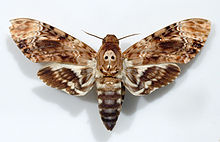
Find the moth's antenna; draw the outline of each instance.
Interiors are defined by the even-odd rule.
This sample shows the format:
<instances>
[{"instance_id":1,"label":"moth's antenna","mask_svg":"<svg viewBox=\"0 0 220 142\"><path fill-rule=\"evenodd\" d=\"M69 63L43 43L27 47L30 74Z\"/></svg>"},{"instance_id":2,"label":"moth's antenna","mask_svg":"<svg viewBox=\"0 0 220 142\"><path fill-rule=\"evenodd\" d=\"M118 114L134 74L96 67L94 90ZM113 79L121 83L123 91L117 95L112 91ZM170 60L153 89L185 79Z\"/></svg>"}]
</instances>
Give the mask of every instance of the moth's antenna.
<instances>
[{"instance_id":1,"label":"moth's antenna","mask_svg":"<svg viewBox=\"0 0 220 142\"><path fill-rule=\"evenodd\" d=\"M134 34L128 35L118 39L119 40L129 37L137 35L139 35L141 33L138 33Z\"/></svg>"},{"instance_id":2,"label":"moth's antenna","mask_svg":"<svg viewBox=\"0 0 220 142\"><path fill-rule=\"evenodd\" d=\"M91 36L94 36L95 37L103 40L104 39L100 37L87 32L83 30L82 31Z\"/></svg>"}]
</instances>

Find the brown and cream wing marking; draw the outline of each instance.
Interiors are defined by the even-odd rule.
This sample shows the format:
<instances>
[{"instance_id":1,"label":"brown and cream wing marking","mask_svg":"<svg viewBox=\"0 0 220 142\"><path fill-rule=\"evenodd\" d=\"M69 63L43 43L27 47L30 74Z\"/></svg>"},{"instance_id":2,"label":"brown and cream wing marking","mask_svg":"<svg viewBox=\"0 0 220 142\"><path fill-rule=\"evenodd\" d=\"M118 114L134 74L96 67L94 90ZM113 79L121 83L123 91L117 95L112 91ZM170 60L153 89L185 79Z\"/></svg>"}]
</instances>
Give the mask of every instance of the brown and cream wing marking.
<instances>
[{"instance_id":1,"label":"brown and cream wing marking","mask_svg":"<svg viewBox=\"0 0 220 142\"><path fill-rule=\"evenodd\" d=\"M93 87L95 78L94 79L96 64L96 59L95 61L96 52L86 44L73 37L58 29L52 26L42 22L33 19L23 18L19 18L17 19L11 20L11 24L10 31L13 39L19 48L27 58L34 62L56 62L45 67L38 72L39 78L49 86L62 90L68 93L68 94L80 96L85 95Z\"/></svg>"},{"instance_id":2,"label":"brown and cream wing marking","mask_svg":"<svg viewBox=\"0 0 220 142\"><path fill-rule=\"evenodd\" d=\"M175 63L188 63L191 59L195 57L196 55L204 45L210 31L210 27L211 25L209 21L204 19L195 18L193 19L189 19L178 22L164 28L147 37L136 43L129 48L123 52L124 61L123 66L123 81L126 87L129 91L135 95L139 96L146 95L159 88L169 84L179 75L180 71L179 67Z\"/></svg>"},{"instance_id":3,"label":"brown and cream wing marking","mask_svg":"<svg viewBox=\"0 0 220 142\"><path fill-rule=\"evenodd\" d=\"M49 62L70 63L76 65L87 65L96 56L96 52L86 44L73 37L58 29L52 26L42 22L33 19L23 18L19 18L11 20L11 24L10 31L13 39L16 43L19 48L27 58L34 62Z\"/></svg>"},{"instance_id":4,"label":"brown and cream wing marking","mask_svg":"<svg viewBox=\"0 0 220 142\"><path fill-rule=\"evenodd\" d=\"M200 50L204 45L204 44L207 39L210 29L211 24L208 20L196 18L192 18L194 19L189 19L178 22L164 28L147 37L136 43L129 48L123 52L124 59L128 61L133 65L140 65L155 64L172 62L173 63L188 63Z\"/></svg>"},{"instance_id":5,"label":"brown and cream wing marking","mask_svg":"<svg viewBox=\"0 0 220 142\"><path fill-rule=\"evenodd\" d=\"M70 64L66 64L54 63L47 66L40 70L39 70L38 74L39 78L49 86L62 90L67 93L71 95L82 96L84 95L91 90L94 85L95 79L94 74L95 76L95 71L93 68L84 66L78 66Z\"/></svg>"},{"instance_id":6,"label":"brown and cream wing marking","mask_svg":"<svg viewBox=\"0 0 220 142\"><path fill-rule=\"evenodd\" d=\"M155 90L159 88L163 87L167 85L176 79L180 72L180 68L175 64L171 63L167 63L165 64L144 65L142 66L129 67L125 69L125 74L123 78L123 80L124 84L129 91L134 95L137 96L141 96L149 94Z\"/></svg>"}]
</instances>

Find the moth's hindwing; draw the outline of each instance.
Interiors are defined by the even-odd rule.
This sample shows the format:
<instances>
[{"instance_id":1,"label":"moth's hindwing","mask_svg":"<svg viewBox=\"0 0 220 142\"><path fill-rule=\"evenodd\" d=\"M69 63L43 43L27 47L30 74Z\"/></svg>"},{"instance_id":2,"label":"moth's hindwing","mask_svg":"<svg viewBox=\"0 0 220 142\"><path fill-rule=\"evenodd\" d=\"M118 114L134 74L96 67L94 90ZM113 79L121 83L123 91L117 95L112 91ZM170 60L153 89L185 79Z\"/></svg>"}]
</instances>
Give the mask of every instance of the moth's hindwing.
<instances>
[{"instance_id":1,"label":"moth's hindwing","mask_svg":"<svg viewBox=\"0 0 220 142\"><path fill-rule=\"evenodd\" d=\"M91 90L94 85L95 77L94 79L95 72L94 68L82 66L78 66L69 64L54 63L52 64L47 66L40 70L38 73L39 78L49 86L62 90L71 95L82 96L86 94L87 92Z\"/></svg>"},{"instance_id":2,"label":"moth's hindwing","mask_svg":"<svg viewBox=\"0 0 220 142\"><path fill-rule=\"evenodd\" d=\"M125 85L128 90L135 95L139 96L148 94L156 89L164 86L168 84L174 80L178 75L180 71L178 66L172 63L188 63L191 59L195 57L196 55L204 45L210 31L210 27L211 25L209 21L204 19L195 18L189 19L178 22L164 28L158 31L136 43L129 48L125 51L123 53L124 60L123 73L124 74L123 79Z\"/></svg>"},{"instance_id":3,"label":"moth's hindwing","mask_svg":"<svg viewBox=\"0 0 220 142\"><path fill-rule=\"evenodd\" d=\"M19 48L27 58L34 62L51 62L70 63L76 65L86 65L96 56L96 52L94 50L84 43L62 31L52 26L42 22L33 19L21 18L11 20L11 24L10 31L13 39Z\"/></svg>"},{"instance_id":4,"label":"moth's hindwing","mask_svg":"<svg viewBox=\"0 0 220 142\"><path fill-rule=\"evenodd\" d=\"M10 31L13 39L19 48L27 58L34 62L56 62L45 67L38 72L38 76L48 85L52 87L60 89L68 93L68 94L80 96L85 95L92 87L94 83L95 77L94 79L96 64L96 58L95 60L96 53L94 50L84 43L62 31L52 26L42 22L33 19L23 18L19 18L17 19L11 20L11 24Z\"/></svg>"},{"instance_id":5,"label":"moth's hindwing","mask_svg":"<svg viewBox=\"0 0 220 142\"><path fill-rule=\"evenodd\" d=\"M180 72L180 68L175 64L171 63L166 63L168 64L163 64L147 65L131 67L126 68L125 71L124 79L123 81L128 90L134 95L137 96L141 96L149 94L155 90L161 87L163 87L167 85L176 79Z\"/></svg>"}]
</instances>

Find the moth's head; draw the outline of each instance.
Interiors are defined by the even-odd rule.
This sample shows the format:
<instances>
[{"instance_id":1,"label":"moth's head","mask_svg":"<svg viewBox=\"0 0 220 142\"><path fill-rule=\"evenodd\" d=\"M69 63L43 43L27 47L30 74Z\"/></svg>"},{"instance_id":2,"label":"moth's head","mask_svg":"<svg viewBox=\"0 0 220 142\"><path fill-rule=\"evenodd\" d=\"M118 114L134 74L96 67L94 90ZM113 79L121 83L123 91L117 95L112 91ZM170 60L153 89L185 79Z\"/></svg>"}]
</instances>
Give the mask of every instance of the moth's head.
<instances>
[{"instance_id":1,"label":"moth's head","mask_svg":"<svg viewBox=\"0 0 220 142\"><path fill-rule=\"evenodd\" d=\"M118 38L114 35L109 34L107 35L106 36L103 40L103 44L106 43L114 43L119 44L119 42Z\"/></svg>"}]
</instances>

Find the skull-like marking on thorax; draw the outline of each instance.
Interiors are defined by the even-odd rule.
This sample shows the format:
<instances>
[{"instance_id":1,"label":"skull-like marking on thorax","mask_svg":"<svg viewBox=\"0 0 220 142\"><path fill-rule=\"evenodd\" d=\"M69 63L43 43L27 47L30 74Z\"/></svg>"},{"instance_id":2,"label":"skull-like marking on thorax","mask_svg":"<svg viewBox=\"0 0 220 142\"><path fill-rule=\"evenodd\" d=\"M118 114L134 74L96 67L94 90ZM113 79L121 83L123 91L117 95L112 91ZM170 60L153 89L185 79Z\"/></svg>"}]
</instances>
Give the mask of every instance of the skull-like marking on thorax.
<instances>
[{"instance_id":1,"label":"skull-like marking on thorax","mask_svg":"<svg viewBox=\"0 0 220 142\"><path fill-rule=\"evenodd\" d=\"M97 69L101 72L106 76L113 76L120 72L122 69L122 60L121 51L119 47L119 43L117 37L114 35L108 35L104 38L103 43L103 44L100 49L97 56L98 60L97 60L98 62Z\"/></svg>"},{"instance_id":2,"label":"skull-like marking on thorax","mask_svg":"<svg viewBox=\"0 0 220 142\"><path fill-rule=\"evenodd\" d=\"M112 64L116 61L116 57L115 53L111 50L107 50L104 54L104 58L103 56L105 62L109 63L108 64L107 67L108 65L107 69L110 69L112 65L110 64Z\"/></svg>"}]
</instances>

